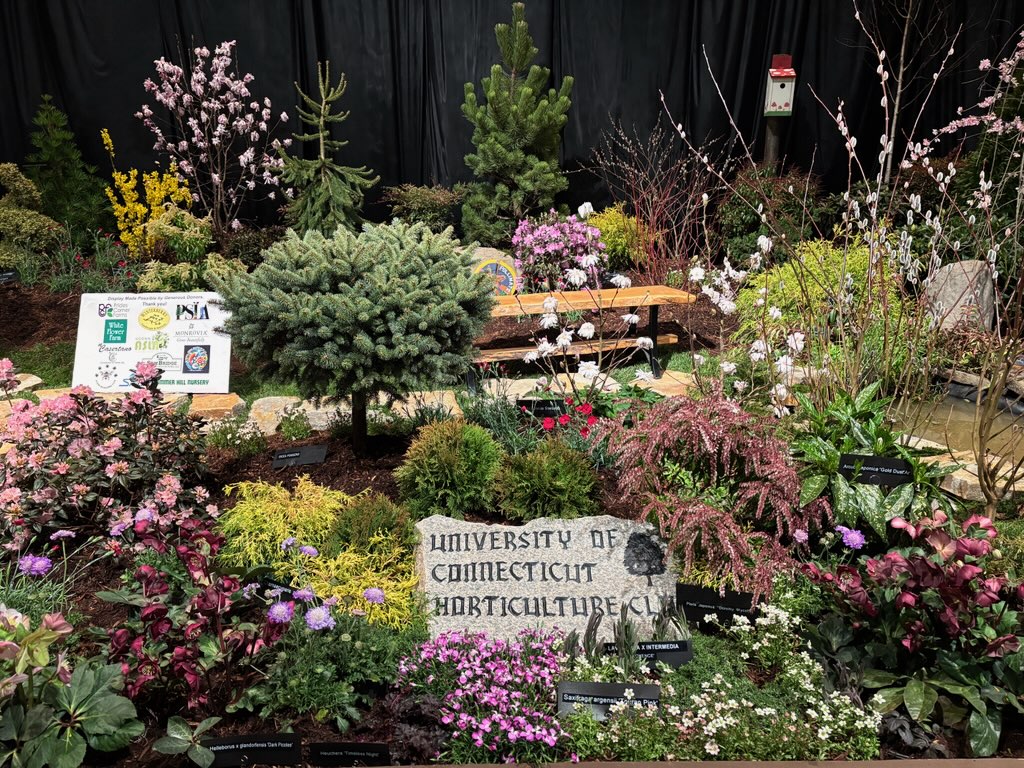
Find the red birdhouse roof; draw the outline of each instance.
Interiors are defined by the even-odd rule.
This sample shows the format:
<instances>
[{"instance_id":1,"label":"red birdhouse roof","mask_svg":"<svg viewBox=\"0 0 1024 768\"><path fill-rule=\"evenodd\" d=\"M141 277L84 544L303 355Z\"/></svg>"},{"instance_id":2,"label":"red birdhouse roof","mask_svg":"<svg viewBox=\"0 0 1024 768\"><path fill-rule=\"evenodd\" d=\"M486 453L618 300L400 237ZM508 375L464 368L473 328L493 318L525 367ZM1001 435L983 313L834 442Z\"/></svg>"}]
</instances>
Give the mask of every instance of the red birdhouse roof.
<instances>
[{"instance_id":1,"label":"red birdhouse roof","mask_svg":"<svg viewBox=\"0 0 1024 768\"><path fill-rule=\"evenodd\" d=\"M772 78L795 78L796 74L795 70L792 66L792 56L787 54L775 54L772 58L771 66L769 69L769 76Z\"/></svg>"}]
</instances>

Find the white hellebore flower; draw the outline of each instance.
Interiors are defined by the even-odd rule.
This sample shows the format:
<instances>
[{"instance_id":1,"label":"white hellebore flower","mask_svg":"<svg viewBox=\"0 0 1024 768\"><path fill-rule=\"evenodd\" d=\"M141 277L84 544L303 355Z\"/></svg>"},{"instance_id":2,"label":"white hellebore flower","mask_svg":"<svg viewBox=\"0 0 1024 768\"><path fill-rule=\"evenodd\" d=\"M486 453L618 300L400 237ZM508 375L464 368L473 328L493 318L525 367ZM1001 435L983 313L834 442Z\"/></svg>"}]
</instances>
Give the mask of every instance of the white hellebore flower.
<instances>
[{"instance_id":1,"label":"white hellebore flower","mask_svg":"<svg viewBox=\"0 0 1024 768\"><path fill-rule=\"evenodd\" d=\"M653 381L654 379L653 373L649 371L639 369L635 371L635 378L637 381L648 382Z\"/></svg>"},{"instance_id":2,"label":"white hellebore flower","mask_svg":"<svg viewBox=\"0 0 1024 768\"><path fill-rule=\"evenodd\" d=\"M780 309L775 306L771 306L768 312L770 319L775 320L780 320L782 317L782 313Z\"/></svg>"},{"instance_id":3,"label":"white hellebore flower","mask_svg":"<svg viewBox=\"0 0 1024 768\"><path fill-rule=\"evenodd\" d=\"M699 283L703 281L706 275L705 270L698 266L691 268L689 275L689 280L695 283Z\"/></svg>"},{"instance_id":4,"label":"white hellebore flower","mask_svg":"<svg viewBox=\"0 0 1024 768\"><path fill-rule=\"evenodd\" d=\"M631 286L631 279L621 274L615 274L610 280L613 286L619 289L625 289Z\"/></svg>"},{"instance_id":5,"label":"white hellebore flower","mask_svg":"<svg viewBox=\"0 0 1024 768\"><path fill-rule=\"evenodd\" d=\"M649 350L653 349L654 344L651 338L644 336L640 336L642 337L637 337L636 342L636 347L642 350Z\"/></svg>"},{"instance_id":6,"label":"white hellebore flower","mask_svg":"<svg viewBox=\"0 0 1024 768\"><path fill-rule=\"evenodd\" d=\"M805 334L801 332L793 332L787 338L787 346L792 350L794 354L799 354L804 349L805 343Z\"/></svg>"},{"instance_id":7,"label":"white hellebore flower","mask_svg":"<svg viewBox=\"0 0 1024 768\"><path fill-rule=\"evenodd\" d=\"M581 377L586 380L591 380L597 377L599 373L599 365L595 362L590 361L580 362L578 372Z\"/></svg>"},{"instance_id":8,"label":"white hellebore flower","mask_svg":"<svg viewBox=\"0 0 1024 768\"><path fill-rule=\"evenodd\" d=\"M640 318L637 314L628 313L621 316L621 318L625 324L630 325L634 325L638 323Z\"/></svg>"},{"instance_id":9,"label":"white hellebore flower","mask_svg":"<svg viewBox=\"0 0 1024 768\"><path fill-rule=\"evenodd\" d=\"M580 326L577 332L578 336L583 339L589 339L593 338L596 329L592 322L583 322Z\"/></svg>"},{"instance_id":10,"label":"white hellebore flower","mask_svg":"<svg viewBox=\"0 0 1024 768\"><path fill-rule=\"evenodd\" d=\"M566 282L571 285L577 287L583 286L587 280L587 275L584 270L576 268L568 268L565 273Z\"/></svg>"},{"instance_id":11,"label":"white hellebore flower","mask_svg":"<svg viewBox=\"0 0 1024 768\"><path fill-rule=\"evenodd\" d=\"M578 208L578 214L579 218L584 219L588 218L594 211L593 205L588 201L581 204Z\"/></svg>"},{"instance_id":12,"label":"white hellebore flower","mask_svg":"<svg viewBox=\"0 0 1024 768\"><path fill-rule=\"evenodd\" d=\"M556 313L558 308L558 299L554 296L549 296L543 300L543 308L545 313Z\"/></svg>"},{"instance_id":13,"label":"white hellebore flower","mask_svg":"<svg viewBox=\"0 0 1024 768\"><path fill-rule=\"evenodd\" d=\"M722 373L726 375L730 375L736 372L737 367L735 363L725 361L720 363L719 367Z\"/></svg>"},{"instance_id":14,"label":"white hellebore flower","mask_svg":"<svg viewBox=\"0 0 1024 768\"><path fill-rule=\"evenodd\" d=\"M552 313L542 314L540 321L540 327L545 330L557 327L559 323L557 315Z\"/></svg>"},{"instance_id":15,"label":"white hellebore flower","mask_svg":"<svg viewBox=\"0 0 1024 768\"><path fill-rule=\"evenodd\" d=\"M572 330L564 330L557 336L555 344L561 349L568 349L572 343Z\"/></svg>"}]
</instances>

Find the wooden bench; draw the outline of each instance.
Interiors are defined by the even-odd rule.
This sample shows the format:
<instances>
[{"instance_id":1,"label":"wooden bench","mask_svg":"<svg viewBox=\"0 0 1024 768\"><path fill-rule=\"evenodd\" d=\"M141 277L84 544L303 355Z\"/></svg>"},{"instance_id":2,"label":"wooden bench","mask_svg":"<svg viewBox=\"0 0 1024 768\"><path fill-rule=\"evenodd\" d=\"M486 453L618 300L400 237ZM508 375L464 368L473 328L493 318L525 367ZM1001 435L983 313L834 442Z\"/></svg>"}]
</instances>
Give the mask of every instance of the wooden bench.
<instances>
[{"instance_id":1,"label":"wooden bench","mask_svg":"<svg viewBox=\"0 0 1024 768\"><path fill-rule=\"evenodd\" d=\"M696 301L696 296L681 290L659 285L613 289L602 289L590 291L565 291L535 294L498 296L491 317L517 317L525 315L541 315L547 311L543 305L551 296L558 300L557 313L584 312L594 310L625 309L634 314L643 306L649 309L649 317L646 334L653 342L652 348L644 351L650 363L652 374L659 379L661 372L657 357L658 346L678 343L678 336L671 334L658 335L658 308L663 305L685 305ZM594 340L575 342L565 351L569 354L586 354L635 347L635 337L631 336L600 341ZM521 358L537 347L532 346L477 351L475 358L476 363L488 363Z\"/></svg>"}]
</instances>

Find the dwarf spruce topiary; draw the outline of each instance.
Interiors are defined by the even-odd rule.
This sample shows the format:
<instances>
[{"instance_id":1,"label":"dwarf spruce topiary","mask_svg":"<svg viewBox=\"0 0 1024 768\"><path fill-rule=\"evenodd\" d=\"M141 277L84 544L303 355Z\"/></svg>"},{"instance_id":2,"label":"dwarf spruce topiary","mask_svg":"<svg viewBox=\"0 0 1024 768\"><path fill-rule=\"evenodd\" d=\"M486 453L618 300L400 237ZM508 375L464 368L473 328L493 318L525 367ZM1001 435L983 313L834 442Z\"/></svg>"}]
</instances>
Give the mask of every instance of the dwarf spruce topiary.
<instances>
[{"instance_id":1,"label":"dwarf spruce topiary","mask_svg":"<svg viewBox=\"0 0 1024 768\"><path fill-rule=\"evenodd\" d=\"M354 450L365 451L367 399L380 393L399 397L418 389L437 389L459 377L469 365L472 342L490 316L493 285L485 274L473 274L470 269L471 248L459 253L449 230L436 235L423 225L394 224L366 227L358 236L340 227L330 239L313 230L301 238L293 232L266 250L263 263L249 274L215 277L212 281L232 315L225 325L241 358L275 380L294 383L304 397L334 400L351 398Z\"/></svg>"},{"instance_id":2,"label":"dwarf spruce topiary","mask_svg":"<svg viewBox=\"0 0 1024 768\"><path fill-rule=\"evenodd\" d=\"M474 126L472 141L476 149L464 159L479 181L470 185L463 207L462 225L467 237L492 245L510 240L515 223L535 211L550 208L556 194L567 188L568 183L559 167L560 133L567 121L573 77L564 77L560 89L543 91L550 76L550 69L531 64L538 52L529 33L523 3L514 3L512 24L498 24L494 30L504 63L492 66L490 77L482 78L482 91L487 103L479 104L474 83L466 83L463 114Z\"/></svg>"}]
</instances>

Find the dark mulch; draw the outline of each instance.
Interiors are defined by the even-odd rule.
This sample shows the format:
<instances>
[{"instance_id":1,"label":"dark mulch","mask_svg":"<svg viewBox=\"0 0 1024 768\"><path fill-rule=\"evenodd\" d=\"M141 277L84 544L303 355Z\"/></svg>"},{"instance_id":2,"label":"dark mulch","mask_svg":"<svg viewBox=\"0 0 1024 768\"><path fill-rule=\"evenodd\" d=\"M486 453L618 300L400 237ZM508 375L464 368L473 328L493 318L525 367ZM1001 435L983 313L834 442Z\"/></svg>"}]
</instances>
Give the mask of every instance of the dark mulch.
<instances>
[{"instance_id":1,"label":"dark mulch","mask_svg":"<svg viewBox=\"0 0 1024 768\"><path fill-rule=\"evenodd\" d=\"M261 480L293 487L298 477L306 475L315 483L355 495L367 489L398 501L398 487L392 473L400 464L410 441L408 437L372 436L368 439L369 456L355 457L348 439L331 438L327 433L319 433L307 439L291 442L278 435L268 437L268 451L255 457L240 460L225 451L211 450L208 454L208 464L214 480L210 485L213 490L232 483ZM281 449L323 443L328 445L327 457L324 463L277 469L271 469L271 455Z\"/></svg>"},{"instance_id":2,"label":"dark mulch","mask_svg":"<svg viewBox=\"0 0 1024 768\"><path fill-rule=\"evenodd\" d=\"M54 294L42 286L27 287L21 284L6 284L0 287L0 348L29 348L40 343L49 345L60 342L74 342L77 333L80 299L79 294Z\"/></svg>"}]
</instances>

